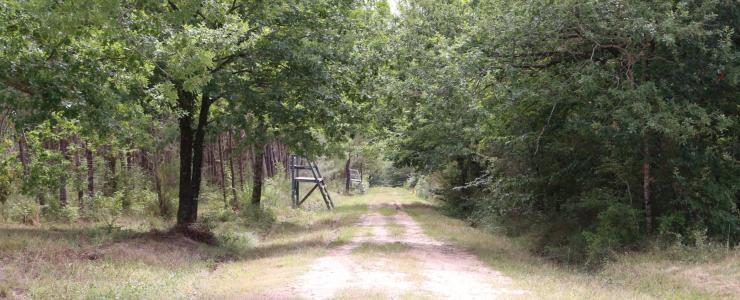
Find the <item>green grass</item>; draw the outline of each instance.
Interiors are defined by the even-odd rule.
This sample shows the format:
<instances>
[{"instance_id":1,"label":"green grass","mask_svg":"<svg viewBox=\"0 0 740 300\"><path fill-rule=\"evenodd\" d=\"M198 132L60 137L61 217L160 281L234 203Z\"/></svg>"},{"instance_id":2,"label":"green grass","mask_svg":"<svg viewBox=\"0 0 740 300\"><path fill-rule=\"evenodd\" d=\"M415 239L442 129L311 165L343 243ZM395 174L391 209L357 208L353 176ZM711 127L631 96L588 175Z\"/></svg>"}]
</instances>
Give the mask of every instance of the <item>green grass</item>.
<instances>
[{"instance_id":1,"label":"green grass","mask_svg":"<svg viewBox=\"0 0 740 300\"><path fill-rule=\"evenodd\" d=\"M398 224L390 223L391 224L386 224L385 228L391 236L393 236L397 238L402 238L405 233L405 228L402 226Z\"/></svg>"},{"instance_id":2,"label":"green grass","mask_svg":"<svg viewBox=\"0 0 740 300\"><path fill-rule=\"evenodd\" d=\"M194 242L182 237L159 236L148 233L150 229L167 229L172 223L154 219L122 218L115 223L118 229L108 232L104 226L92 223L27 225L0 224L0 296L11 298L80 298L169 299L238 297L242 295L258 295L280 288L307 270L313 260L323 255L328 248L350 240L359 231L353 226L367 210L366 204L371 196L343 197L336 195L336 209L331 212L320 206L310 206L296 210L283 206L270 207L276 217L273 225L247 224L241 216L223 210L222 202L204 203L200 218L209 222L217 236L231 236L230 243L219 246L210 246Z\"/></svg>"},{"instance_id":3,"label":"green grass","mask_svg":"<svg viewBox=\"0 0 740 300\"><path fill-rule=\"evenodd\" d=\"M375 254L392 255L398 255L411 249L408 245L399 242L378 244L365 242L361 244L352 250L353 255L354 254L371 253Z\"/></svg>"}]
</instances>

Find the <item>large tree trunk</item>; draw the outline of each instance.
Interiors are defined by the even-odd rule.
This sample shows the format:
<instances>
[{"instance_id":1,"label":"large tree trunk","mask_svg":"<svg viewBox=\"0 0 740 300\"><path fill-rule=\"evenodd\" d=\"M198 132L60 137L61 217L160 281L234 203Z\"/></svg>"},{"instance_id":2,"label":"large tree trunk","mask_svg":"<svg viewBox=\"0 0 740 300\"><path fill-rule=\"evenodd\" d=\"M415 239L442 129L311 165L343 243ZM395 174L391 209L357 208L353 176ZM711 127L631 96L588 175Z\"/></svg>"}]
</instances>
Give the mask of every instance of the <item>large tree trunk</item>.
<instances>
[{"instance_id":1,"label":"large tree trunk","mask_svg":"<svg viewBox=\"0 0 740 300\"><path fill-rule=\"evenodd\" d=\"M263 120L258 120L257 129L255 134L257 134L257 142L253 149L254 162L253 167L253 187L251 201L253 205L259 206L261 202L262 187L264 178L264 161L266 130L265 125Z\"/></svg>"},{"instance_id":2,"label":"large tree trunk","mask_svg":"<svg viewBox=\"0 0 740 300\"><path fill-rule=\"evenodd\" d=\"M260 205L261 199L263 179L264 179L264 169L263 165L264 161L264 144L259 143L255 147L254 156L253 179L253 186L251 198L251 203L254 205Z\"/></svg>"},{"instance_id":3,"label":"large tree trunk","mask_svg":"<svg viewBox=\"0 0 740 300\"><path fill-rule=\"evenodd\" d=\"M179 194L179 201L177 217L177 226L184 227L196 222L197 221L198 199L200 190L201 176L203 161L205 130L207 123L211 100L204 94L202 98L197 128L193 130L193 121L192 117L194 110L195 95L179 88L178 93L178 106L186 112L179 118L180 140L180 171Z\"/></svg>"},{"instance_id":4,"label":"large tree trunk","mask_svg":"<svg viewBox=\"0 0 740 300\"><path fill-rule=\"evenodd\" d=\"M197 210L192 193L192 185L193 147L193 133L192 124L193 104L195 95L180 90L178 97L179 105L185 112L179 117L178 124L180 132L180 159L179 194L178 193L179 201L177 219L177 225L187 225L195 222L197 218Z\"/></svg>"}]
</instances>

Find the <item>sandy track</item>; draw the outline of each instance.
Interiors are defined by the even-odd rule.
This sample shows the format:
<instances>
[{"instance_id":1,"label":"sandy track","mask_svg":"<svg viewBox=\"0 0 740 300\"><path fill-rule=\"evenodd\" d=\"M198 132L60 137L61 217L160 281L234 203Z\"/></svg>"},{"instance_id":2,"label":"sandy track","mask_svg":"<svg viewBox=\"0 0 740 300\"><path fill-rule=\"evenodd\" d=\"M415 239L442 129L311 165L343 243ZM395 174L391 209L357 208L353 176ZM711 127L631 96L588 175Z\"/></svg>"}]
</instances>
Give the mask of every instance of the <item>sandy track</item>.
<instances>
[{"instance_id":1,"label":"sandy track","mask_svg":"<svg viewBox=\"0 0 740 300\"><path fill-rule=\"evenodd\" d=\"M297 297L312 299L330 299L337 296L337 292L346 289L358 289L379 292L392 299L396 299L404 295L413 295L439 299L485 299L506 298L527 293L520 290L513 290L505 288L511 280L507 277L489 268L475 256L461 249L434 239L426 235L418 224L407 214L401 210L394 215L386 217L377 212L379 205L371 206L371 213L364 215L359 225L372 234L358 235L346 244L334 249L314 263L309 272L305 273L291 289L297 293ZM383 253L382 258L358 261L359 257L351 255L353 250L366 243L374 245L399 244L409 250L401 252ZM390 223L400 225L404 232L402 236L392 236L387 231L385 226ZM396 268L398 259L413 260L414 270Z\"/></svg>"}]
</instances>

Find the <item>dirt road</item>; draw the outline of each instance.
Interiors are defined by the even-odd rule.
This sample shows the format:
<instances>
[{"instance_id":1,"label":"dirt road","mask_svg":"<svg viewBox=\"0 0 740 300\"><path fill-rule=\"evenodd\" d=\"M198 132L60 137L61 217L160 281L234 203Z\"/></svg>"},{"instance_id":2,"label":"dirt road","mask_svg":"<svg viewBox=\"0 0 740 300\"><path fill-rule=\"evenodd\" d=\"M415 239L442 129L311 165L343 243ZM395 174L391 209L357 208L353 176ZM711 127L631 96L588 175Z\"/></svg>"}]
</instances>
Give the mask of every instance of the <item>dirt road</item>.
<instances>
[{"instance_id":1,"label":"dirt road","mask_svg":"<svg viewBox=\"0 0 740 300\"><path fill-rule=\"evenodd\" d=\"M332 250L313 264L309 272L302 275L293 290L302 298L315 299L350 298L372 296L376 298L483 299L508 298L518 295L523 295L527 291L507 289L510 279L500 273L490 269L475 256L465 251L427 236L420 227L400 206L389 199L388 203L371 205L369 213L363 216L358 227L358 232L351 241Z\"/></svg>"}]
</instances>

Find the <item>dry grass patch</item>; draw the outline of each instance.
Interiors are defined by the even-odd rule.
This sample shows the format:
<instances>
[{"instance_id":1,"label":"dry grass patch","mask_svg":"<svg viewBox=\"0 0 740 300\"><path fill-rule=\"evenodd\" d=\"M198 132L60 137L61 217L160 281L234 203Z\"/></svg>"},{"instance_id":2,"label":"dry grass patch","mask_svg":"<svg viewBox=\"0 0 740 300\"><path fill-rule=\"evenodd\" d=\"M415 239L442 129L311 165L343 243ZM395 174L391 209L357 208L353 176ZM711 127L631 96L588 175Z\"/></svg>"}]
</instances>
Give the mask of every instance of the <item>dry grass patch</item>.
<instances>
[{"instance_id":1,"label":"dry grass patch","mask_svg":"<svg viewBox=\"0 0 740 300\"><path fill-rule=\"evenodd\" d=\"M475 254L494 269L502 272L513 279L516 288L532 291L521 298L575 299L649 299L653 298L692 299L721 298L735 299L740 298L736 286L740 264L737 250L726 258L697 264L668 259L656 253L634 253L626 255L597 272L587 272L576 268L552 263L530 253L522 241L472 228L462 221L444 216L435 207L426 205L412 205L406 207L406 211L422 226L427 234L437 239L449 242L468 250ZM693 274L707 274L702 277L692 279ZM409 193L405 198L414 198Z\"/></svg>"},{"instance_id":2,"label":"dry grass patch","mask_svg":"<svg viewBox=\"0 0 740 300\"><path fill-rule=\"evenodd\" d=\"M400 242L384 243L364 242L352 250L352 254L374 254L391 255L395 256L408 251L411 249L409 246Z\"/></svg>"},{"instance_id":3,"label":"dry grass patch","mask_svg":"<svg viewBox=\"0 0 740 300\"><path fill-rule=\"evenodd\" d=\"M361 197L337 197L337 209L330 211L323 209L301 209L273 208L277 221L265 231L255 231L239 216L205 208L203 216L211 215L210 221L221 244L214 246L198 243L179 235L149 233L152 228L166 228L172 224L156 220L138 220L123 218L111 231L96 224L87 223L34 226L0 224L0 293L2 297L41 298L55 298L62 295L68 298L113 298L138 299L165 298L169 299L242 297L279 289L304 272L315 258L322 256L335 240L349 240L357 231L352 227L368 209Z\"/></svg>"},{"instance_id":4,"label":"dry grass patch","mask_svg":"<svg viewBox=\"0 0 740 300\"><path fill-rule=\"evenodd\" d=\"M399 239L403 237L406 232L406 230L404 226L398 224L392 223L388 223L385 227L388 233L395 238Z\"/></svg>"}]
</instances>

